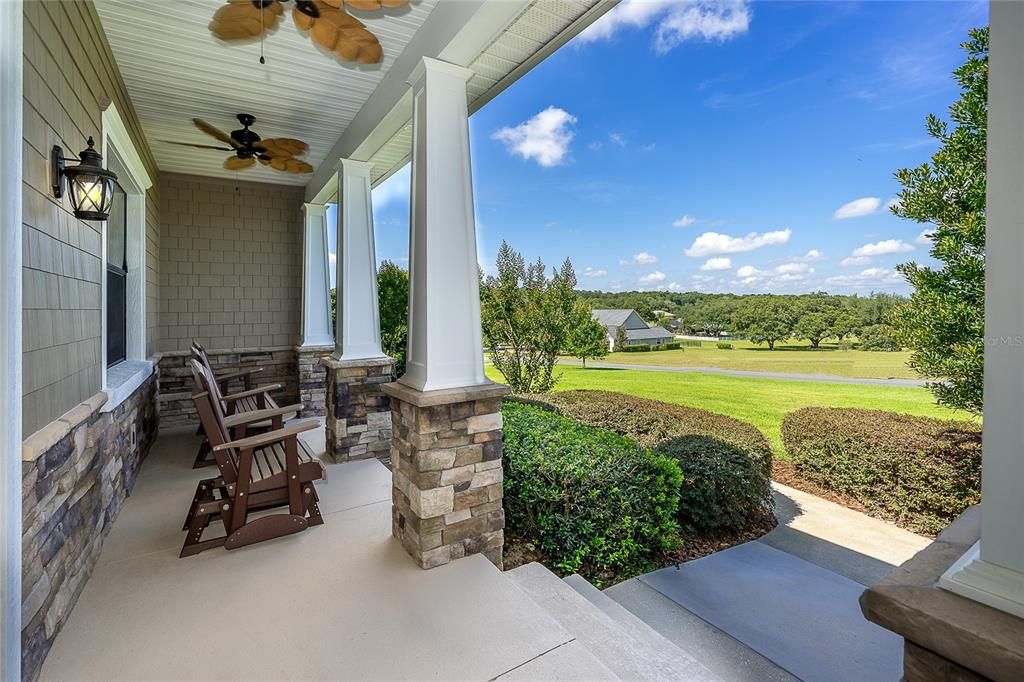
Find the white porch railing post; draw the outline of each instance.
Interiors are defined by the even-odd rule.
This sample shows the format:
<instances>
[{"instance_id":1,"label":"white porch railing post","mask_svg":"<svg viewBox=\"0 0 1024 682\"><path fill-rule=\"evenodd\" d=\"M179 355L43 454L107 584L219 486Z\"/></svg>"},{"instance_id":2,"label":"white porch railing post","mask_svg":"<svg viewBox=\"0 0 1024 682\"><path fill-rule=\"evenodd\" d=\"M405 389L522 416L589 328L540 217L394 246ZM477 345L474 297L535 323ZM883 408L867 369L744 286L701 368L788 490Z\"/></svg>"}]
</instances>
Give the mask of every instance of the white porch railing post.
<instances>
[{"instance_id":1,"label":"white porch railing post","mask_svg":"<svg viewBox=\"0 0 1024 682\"><path fill-rule=\"evenodd\" d=\"M23 9L21 0L0 2L0 103L0 326L4 331L0 336L0 492L0 680L21 680L21 642L22 472L21 448L22 440L22 165Z\"/></svg>"},{"instance_id":2,"label":"white porch railing post","mask_svg":"<svg viewBox=\"0 0 1024 682\"><path fill-rule=\"evenodd\" d=\"M987 185L987 200L984 404L982 490L983 507L980 541L941 578L942 587L988 605L1024 618L1024 421L1024 307L1020 294L1024 286L1024 168L1024 129L1019 116L1024 107L1024 3L999 1L990 3L990 38Z\"/></svg>"},{"instance_id":3,"label":"white porch railing post","mask_svg":"<svg viewBox=\"0 0 1024 682\"><path fill-rule=\"evenodd\" d=\"M337 262L337 320L335 357L345 360L383 357L380 332L371 190L370 165L365 162L342 159L339 165L339 190Z\"/></svg>"},{"instance_id":4,"label":"white porch railing post","mask_svg":"<svg viewBox=\"0 0 1024 682\"><path fill-rule=\"evenodd\" d=\"M306 203L303 205L304 223L302 310L302 347L334 345L330 321L327 230L326 221L326 205Z\"/></svg>"},{"instance_id":5,"label":"white porch railing post","mask_svg":"<svg viewBox=\"0 0 1024 682\"><path fill-rule=\"evenodd\" d=\"M410 243L410 310L406 373L398 381L420 391L471 386L489 383L484 373L481 332L476 238L472 186L466 84L473 72L465 68L425 57L409 77L413 95L413 141Z\"/></svg>"}]
</instances>

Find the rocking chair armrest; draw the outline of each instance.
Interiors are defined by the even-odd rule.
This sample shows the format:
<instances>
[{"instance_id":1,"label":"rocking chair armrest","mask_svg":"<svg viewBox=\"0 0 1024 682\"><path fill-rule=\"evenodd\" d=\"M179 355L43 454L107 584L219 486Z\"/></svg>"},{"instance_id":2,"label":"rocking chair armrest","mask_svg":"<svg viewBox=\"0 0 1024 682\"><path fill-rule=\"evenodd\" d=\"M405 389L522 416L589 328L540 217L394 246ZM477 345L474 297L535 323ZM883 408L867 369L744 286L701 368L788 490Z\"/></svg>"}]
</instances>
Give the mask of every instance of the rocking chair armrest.
<instances>
[{"instance_id":1,"label":"rocking chair armrest","mask_svg":"<svg viewBox=\"0 0 1024 682\"><path fill-rule=\"evenodd\" d=\"M220 451L232 448L243 450L248 450L262 447L291 438L295 437L300 433L321 427L319 419L311 419L293 423L281 429L229 442L214 446L213 451Z\"/></svg>"},{"instance_id":2,"label":"rocking chair armrest","mask_svg":"<svg viewBox=\"0 0 1024 682\"><path fill-rule=\"evenodd\" d=\"M264 371L262 367L253 367L255 368L240 369L236 370L232 369L229 371L214 371L214 377L218 382L247 376Z\"/></svg>"},{"instance_id":3,"label":"rocking chair armrest","mask_svg":"<svg viewBox=\"0 0 1024 682\"><path fill-rule=\"evenodd\" d=\"M278 390L284 387L282 384L278 383L269 385L261 386L248 390L222 396L222 400L226 402L234 402L243 398L249 397Z\"/></svg>"},{"instance_id":4,"label":"rocking chair armrest","mask_svg":"<svg viewBox=\"0 0 1024 682\"><path fill-rule=\"evenodd\" d=\"M239 413L224 417L224 425L229 428L245 424L249 424L270 419L276 416L283 416L290 413L296 413L302 410L304 405L301 403L291 405Z\"/></svg>"}]
</instances>

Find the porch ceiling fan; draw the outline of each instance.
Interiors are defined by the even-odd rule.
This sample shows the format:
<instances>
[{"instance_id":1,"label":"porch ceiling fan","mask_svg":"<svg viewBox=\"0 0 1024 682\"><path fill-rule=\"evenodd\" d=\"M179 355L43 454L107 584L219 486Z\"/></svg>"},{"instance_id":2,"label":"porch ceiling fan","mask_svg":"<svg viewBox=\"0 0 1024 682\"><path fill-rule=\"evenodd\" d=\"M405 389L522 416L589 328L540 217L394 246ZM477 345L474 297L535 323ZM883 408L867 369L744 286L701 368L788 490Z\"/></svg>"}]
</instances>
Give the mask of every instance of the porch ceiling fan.
<instances>
[{"instance_id":1,"label":"porch ceiling fan","mask_svg":"<svg viewBox=\"0 0 1024 682\"><path fill-rule=\"evenodd\" d=\"M312 173L313 168L310 164L296 157L305 153L309 146L303 141L292 138L273 138L263 139L249 127L255 122L255 117L250 114L241 113L236 116L243 127L228 134L198 118L191 119L197 128L228 146L219 146L167 141L171 144L196 148L234 152L223 163L223 167L228 170L240 170L253 166L258 162L275 170L296 174Z\"/></svg>"},{"instance_id":2,"label":"porch ceiling fan","mask_svg":"<svg viewBox=\"0 0 1024 682\"><path fill-rule=\"evenodd\" d=\"M348 13L346 9L364 10L368 11L405 6L409 0L293 0L292 17L297 28L308 33L316 44L344 61L372 64L380 63L383 55L381 46L376 36L360 21ZM257 38L263 39L268 33L275 30L284 11L283 3L292 0L227 0L227 4L217 10L208 28L218 38L225 41L241 41ZM262 54L259 61L265 63Z\"/></svg>"}]
</instances>

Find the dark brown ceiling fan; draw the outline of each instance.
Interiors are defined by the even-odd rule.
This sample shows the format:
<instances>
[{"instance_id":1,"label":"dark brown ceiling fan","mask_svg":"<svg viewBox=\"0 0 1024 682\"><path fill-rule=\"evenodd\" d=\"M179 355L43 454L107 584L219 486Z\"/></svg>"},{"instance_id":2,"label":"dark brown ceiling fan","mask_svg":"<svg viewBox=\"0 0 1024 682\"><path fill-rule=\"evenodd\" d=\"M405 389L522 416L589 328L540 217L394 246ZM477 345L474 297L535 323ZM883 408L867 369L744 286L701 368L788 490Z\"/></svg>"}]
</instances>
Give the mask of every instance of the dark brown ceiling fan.
<instances>
[{"instance_id":1,"label":"dark brown ceiling fan","mask_svg":"<svg viewBox=\"0 0 1024 682\"><path fill-rule=\"evenodd\" d=\"M165 141L171 144L196 148L233 152L223 163L224 168L230 170L240 170L253 166L258 162L275 170L296 174L312 173L313 168L309 163L295 157L305 154L309 146L303 141L292 138L262 138L249 127L255 123L255 117L250 114L241 113L236 116L243 127L228 134L197 117L192 119L195 127L228 146L219 146L170 141Z\"/></svg>"}]
</instances>

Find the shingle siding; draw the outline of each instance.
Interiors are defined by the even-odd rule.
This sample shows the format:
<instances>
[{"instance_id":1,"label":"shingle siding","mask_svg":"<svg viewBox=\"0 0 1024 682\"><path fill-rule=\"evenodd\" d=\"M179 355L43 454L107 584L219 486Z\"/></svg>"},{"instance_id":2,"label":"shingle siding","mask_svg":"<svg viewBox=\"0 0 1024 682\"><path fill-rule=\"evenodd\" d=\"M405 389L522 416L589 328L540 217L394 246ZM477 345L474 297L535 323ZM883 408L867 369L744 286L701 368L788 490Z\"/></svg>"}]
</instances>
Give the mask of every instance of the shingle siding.
<instances>
[{"instance_id":1,"label":"shingle siding","mask_svg":"<svg viewBox=\"0 0 1024 682\"><path fill-rule=\"evenodd\" d=\"M300 187L229 181L165 173L160 178L162 227L160 283L161 302L159 351L186 351L194 338L210 349L269 348L296 345L299 341L301 309L302 204L305 191Z\"/></svg>"},{"instance_id":2,"label":"shingle siding","mask_svg":"<svg viewBox=\"0 0 1024 682\"><path fill-rule=\"evenodd\" d=\"M24 2L24 29L23 260L23 339L24 349L23 434L28 436L101 390L102 242L101 223L78 221L72 214L68 198L58 201L50 195L49 150L56 143L72 156L85 147L88 135L101 142L102 106L109 100L117 106L150 173L155 176L156 168L91 3L74 1L54 2ZM154 349L159 300L157 252L160 240L157 190L151 188L146 199L148 343Z\"/></svg>"}]
</instances>

